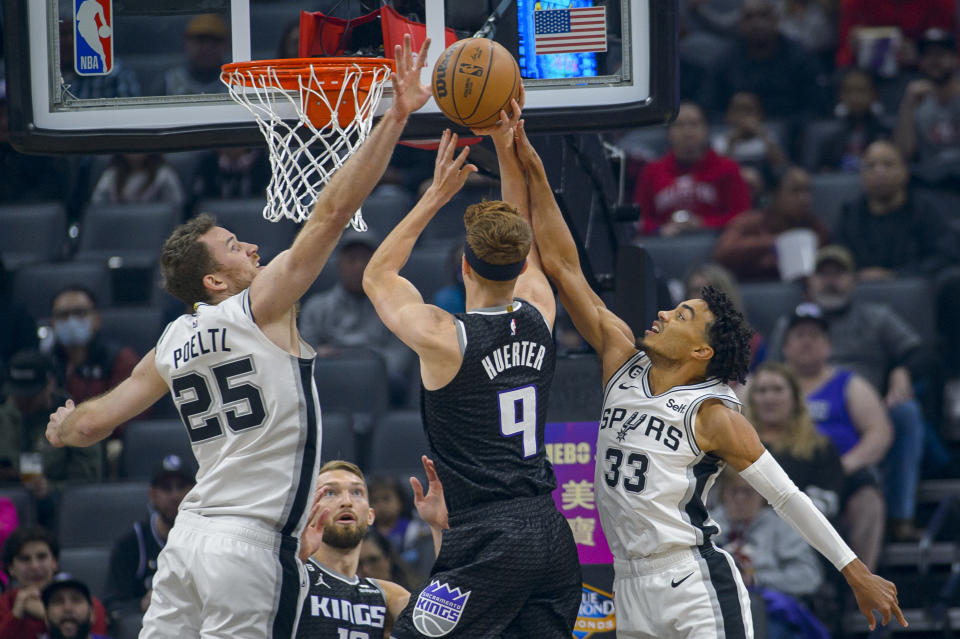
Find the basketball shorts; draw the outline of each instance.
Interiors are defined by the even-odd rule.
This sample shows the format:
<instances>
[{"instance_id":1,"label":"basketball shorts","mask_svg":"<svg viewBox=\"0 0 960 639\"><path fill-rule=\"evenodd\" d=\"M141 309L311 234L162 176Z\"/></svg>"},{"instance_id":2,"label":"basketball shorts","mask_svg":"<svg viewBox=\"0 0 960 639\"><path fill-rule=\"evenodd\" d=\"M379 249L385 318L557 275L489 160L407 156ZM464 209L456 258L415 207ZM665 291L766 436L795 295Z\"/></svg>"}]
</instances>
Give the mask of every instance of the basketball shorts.
<instances>
[{"instance_id":1,"label":"basketball shorts","mask_svg":"<svg viewBox=\"0 0 960 639\"><path fill-rule=\"evenodd\" d=\"M191 639L199 637L233 639L291 639L295 635L298 618L307 589L307 572L297 557L298 545L296 538L246 526L240 518L206 517L190 512L181 511L158 560L158 570L154 577L150 604L145 614L140 639Z\"/></svg>"},{"instance_id":2,"label":"basketball shorts","mask_svg":"<svg viewBox=\"0 0 960 639\"><path fill-rule=\"evenodd\" d=\"M412 593L408 604L393 627L391 637L398 639L429 637L485 637L570 639L581 600L582 583L576 546L568 522L556 509L551 495L486 504L451 517L451 529L444 531L441 548L430 577L421 589Z\"/></svg>"},{"instance_id":3,"label":"basketball shorts","mask_svg":"<svg viewBox=\"0 0 960 639\"><path fill-rule=\"evenodd\" d=\"M733 559L727 552L709 545L672 551L643 559L615 561L614 593L618 639L753 639L753 628L748 593Z\"/></svg>"}]
</instances>

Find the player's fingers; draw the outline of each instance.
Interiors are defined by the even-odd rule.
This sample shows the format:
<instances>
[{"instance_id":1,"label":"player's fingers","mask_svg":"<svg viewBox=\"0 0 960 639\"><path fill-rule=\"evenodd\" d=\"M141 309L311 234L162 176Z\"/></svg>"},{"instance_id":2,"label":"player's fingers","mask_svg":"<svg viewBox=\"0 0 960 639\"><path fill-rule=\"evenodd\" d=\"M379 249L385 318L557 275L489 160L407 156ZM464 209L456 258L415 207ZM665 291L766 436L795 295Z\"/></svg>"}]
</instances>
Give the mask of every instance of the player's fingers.
<instances>
[{"instance_id":1,"label":"player's fingers","mask_svg":"<svg viewBox=\"0 0 960 639\"><path fill-rule=\"evenodd\" d=\"M459 137L456 133L452 133L450 139L445 158L447 162L452 162L454 154L456 152L457 144Z\"/></svg>"},{"instance_id":2,"label":"player's fingers","mask_svg":"<svg viewBox=\"0 0 960 639\"><path fill-rule=\"evenodd\" d=\"M511 99L511 104L512 112L510 120L514 126L518 123L521 115L521 107L517 100L518 99Z\"/></svg>"},{"instance_id":3,"label":"player's fingers","mask_svg":"<svg viewBox=\"0 0 960 639\"><path fill-rule=\"evenodd\" d=\"M65 403L66 408L71 409L71 410L75 408L75 404L73 400L71 399L67 399Z\"/></svg>"},{"instance_id":4,"label":"player's fingers","mask_svg":"<svg viewBox=\"0 0 960 639\"><path fill-rule=\"evenodd\" d=\"M866 609L863 607L860 608L862 614L865 616L868 622L868 626L869 630L873 631L876 625L876 621L873 613L871 609Z\"/></svg>"},{"instance_id":5,"label":"player's fingers","mask_svg":"<svg viewBox=\"0 0 960 639\"><path fill-rule=\"evenodd\" d=\"M477 167L473 164L467 164L462 168L460 173L458 177L459 185L461 188L469 178L471 174L477 171Z\"/></svg>"},{"instance_id":6,"label":"player's fingers","mask_svg":"<svg viewBox=\"0 0 960 639\"><path fill-rule=\"evenodd\" d=\"M436 166L440 166L444 158L451 134L450 128L444 130L439 143L435 163Z\"/></svg>"},{"instance_id":7,"label":"player's fingers","mask_svg":"<svg viewBox=\"0 0 960 639\"><path fill-rule=\"evenodd\" d=\"M427 54L431 41L429 38L426 38L419 51L417 61L417 70L421 69L425 64L427 58Z\"/></svg>"},{"instance_id":8,"label":"player's fingers","mask_svg":"<svg viewBox=\"0 0 960 639\"><path fill-rule=\"evenodd\" d=\"M454 161L454 166L459 169L465 169L464 164L470 151L470 146L465 146L458 155Z\"/></svg>"},{"instance_id":9,"label":"player's fingers","mask_svg":"<svg viewBox=\"0 0 960 639\"><path fill-rule=\"evenodd\" d=\"M395 72L397 76L401 75L405 72L406 68L405 61L403 58L403 50L400 44L396 44L394 47L394 52Z\"/></svg>"},{"instance_id":10,"label":"player's fingers","mask_svg":"<svg viewBox=\"0 0 960 639\"><path fill-rule=\"evenodd\" d=\"M414 499L415 503L421 502L424 498L424 493L422 485L416 477L410 477L409 479L414 495Z\"/></svg>"},{"instance_id":11,"label":"player's fingers","mask_svg":"<svg viewBox=\"0 0 960 639\"><path fill-rule=\"evenodd\" d=\"M909 625L902 612L900 608L898 603L894 604L893 611L897 619L901 626L905 628Z\"/></svg>"},{"instance_id":12,"label":"player's fingers","mask_svg":"<svg viewBox=\"0 0 960 639\"><path fill-rule=\"evenodd\" d=\"M317 528L322 528L327 522L331 514L330 508L324 508L318 516L316 524Z\"/></svg>"},{"instance_id":13,"label":"player's fingers","mask_svg":"<svg viewBox=\"0 0 960 639\"><path fill-rule=\"evenodd\" d=\"M433 460L425 455L422 455L421 460L426 473L426 477L430 483L440 481Z\"/></svg>"}]
</instances>

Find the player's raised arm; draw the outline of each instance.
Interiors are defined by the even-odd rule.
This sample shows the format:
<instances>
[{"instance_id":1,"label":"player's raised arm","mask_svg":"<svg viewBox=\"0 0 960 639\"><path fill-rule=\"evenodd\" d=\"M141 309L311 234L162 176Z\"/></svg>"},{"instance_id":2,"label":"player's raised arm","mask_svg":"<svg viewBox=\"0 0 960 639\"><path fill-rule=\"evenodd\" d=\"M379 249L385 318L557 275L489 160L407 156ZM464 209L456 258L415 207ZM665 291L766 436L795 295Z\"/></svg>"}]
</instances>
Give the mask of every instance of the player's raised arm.
<instances>
[{"instance_id":1,"label":"player's raised arm","mask_svg":"<svg viewBox=\"0 0 960 639\"><path fill-rule=\"evenodd\" d=\"M419 53L412 53L410 36L406 34L402 47L396 46L396 71L393 76L393 101L389 108L360 147L335 174L319 195L310 218L301 230L290 249L280 254L266 266L253 283L250 294L253 316L261 323L281 318L306 291L322 270L348 222L382 177L410 114L420 108L430 96L430 88L420 83L420 73L425 62L429 41L425 41Z\"/></svg>"},{"instance_id":2,"label":"player's raised arm","mask_svg":"<svg viewBox=\"0 0 960 639\"><path fill-rule=\"evenodd\" d=\"M83 447L91 445L108 437L116 427L128 421L148 408L168 392L166 384L157 371L154 360L155 350L151 349L136 366L130 376L109 392L86 401L75 407L72 399L50 416L45 436L51 444L58 447L67 446Z\"/></svg>"},{"instance_id":3,"label":"player's raised arm","mask_svg":"<svg viewBox=\"0 0 960 639\"><path fill-rule=\"evenodd\" d=\"M443 135L438 149L433 182L414 207L384 240L371 258L364 272L363 283L364 291L373 304L383 322L393 333L422 357L429 353L444 351L457 341L438 329L442 326L455 331L451 315L436 306L425 304L419 291L407 280L399 274L420 235L433 217L463 185L470 173L476 171L476 166L466 163L469 147L465 148L455 157L457 136L446 129Z\"/></svg>"},{"instance_id":4,"label":"player's raised arm","mask_svg":"<svg viewBox=\"0 0 960 639\"><path fill-rule=\"evenodd\" d=\"M518 156L526 172L534 235L537 241L544 271L557 288L562 303L580 333L601 356L604 364L604 381L635 351L634 338L629 326L606 308L599 296L591 289L583 274L576 245L559 209L548 181L542 161L527 137L522 120L517 126L516 147Z\"/></svg>"}]
</instances>

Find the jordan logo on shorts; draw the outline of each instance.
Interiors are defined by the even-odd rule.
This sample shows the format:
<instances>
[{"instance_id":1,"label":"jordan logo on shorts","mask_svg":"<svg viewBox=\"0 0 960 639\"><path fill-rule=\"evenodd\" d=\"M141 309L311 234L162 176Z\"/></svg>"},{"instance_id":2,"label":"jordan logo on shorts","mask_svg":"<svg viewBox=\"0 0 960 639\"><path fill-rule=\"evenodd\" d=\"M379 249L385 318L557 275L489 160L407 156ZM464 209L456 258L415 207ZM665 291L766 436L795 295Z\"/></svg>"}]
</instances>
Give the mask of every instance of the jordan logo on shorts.
<instances>
[{"instance_id":1,"label":"jordan logo on shorts","mask_svg":"<svg viewBox=\"0 0 960 639\"><path fill-rule=\"evenodd\" d=\"M440 637L446 635L454 629L462 615L469 597L472 591L462 593L458 587L451 588L446 584L442 584L434 580L419 594L412 616L415 628L421 633L430 637Z\"/></svg>"}]
</instances>

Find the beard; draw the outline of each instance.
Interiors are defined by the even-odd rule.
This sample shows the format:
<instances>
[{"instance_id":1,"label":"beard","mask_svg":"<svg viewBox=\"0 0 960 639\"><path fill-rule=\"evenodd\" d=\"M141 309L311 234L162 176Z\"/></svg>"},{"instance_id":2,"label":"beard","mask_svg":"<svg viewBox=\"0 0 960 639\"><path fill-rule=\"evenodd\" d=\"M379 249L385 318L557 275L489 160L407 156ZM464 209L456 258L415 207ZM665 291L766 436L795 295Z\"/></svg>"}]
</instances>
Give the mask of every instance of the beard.
<instances>
[{"instance_id":1,"label":"beard","mask_svg":"<svg viewBox=\"0 0 960 639\"><path fill-rule=\"evenodd\" d=\"M349 527L334 525L325 526L322 539L323 543L329 546L340 549L351 549L356 547L360 544L368 529L368 523L359 520Z\"/></svg>"},{"instance_id":2,"label":"beard","mask_svg":"<svg viewBox=\"0 0 960 639\"><path fill-rule=\"evenodd\" d=\"M850 296L834 291L823 291L814 296L814 301L826 312L835 312L844 308L849 304Z\"/></svg>"},{"instance_id":3,"label":"beard","mask_svg":"<svg viewBox=\"0 0 960 639\"><path fill-rule=\"evenodd\" d=\"M49 631L49 635L50 639L87 639L91 630L91 622L88 620L80 621L78 620L68 619L61 621L61 625L65 621L74 621L77 625L77 629L75 633L68 636L63 634L60 625L56 625L50 624Z\"/></svg>"}]
</instances>

